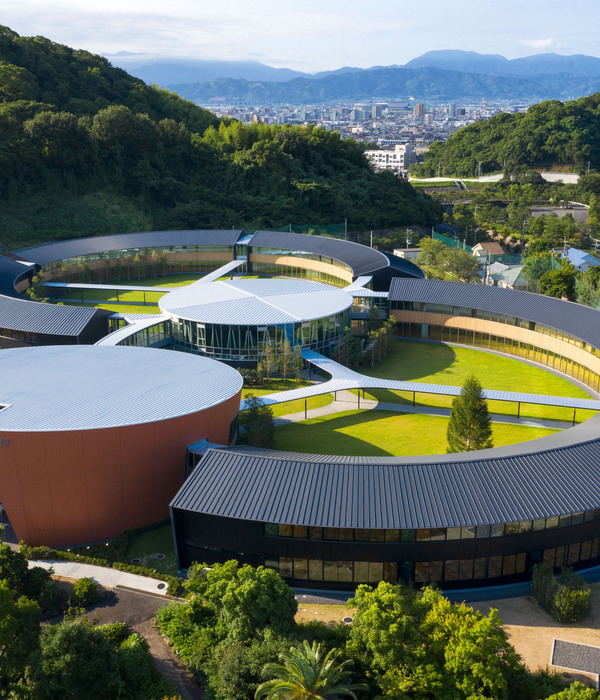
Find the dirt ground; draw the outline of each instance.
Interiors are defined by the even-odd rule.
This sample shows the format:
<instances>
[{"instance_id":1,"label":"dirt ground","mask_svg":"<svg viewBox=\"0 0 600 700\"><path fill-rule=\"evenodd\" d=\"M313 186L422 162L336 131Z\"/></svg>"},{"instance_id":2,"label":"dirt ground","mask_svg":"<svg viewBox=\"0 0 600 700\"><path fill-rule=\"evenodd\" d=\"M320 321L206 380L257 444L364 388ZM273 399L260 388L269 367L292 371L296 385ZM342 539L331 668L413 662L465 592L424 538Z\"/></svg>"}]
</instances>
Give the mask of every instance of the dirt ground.
<instances>
[{"instance_id":1,"label":"dirt ground","mask_svg":"<svg viewBox=\"0 0 600 700\"><path fill-rule=\"evenodd\" d=\"M587 644L600 646L600 584L591 584L592 598L590 615L578 624L566 625L556 622L530 597L510 598L467 604L487 615L491 608L497 609L511 642L529 669L533 671L538 669L561 670L550 666L552 643L555 638ZM354 610L349 610L343 605L324 605L299 602L299 608L296 617L297 621L318 620L325 623L341 622L344 617L353 617ZM573 679L588 683L591 677L569 672Z\"/></svg>"}]
</instances>

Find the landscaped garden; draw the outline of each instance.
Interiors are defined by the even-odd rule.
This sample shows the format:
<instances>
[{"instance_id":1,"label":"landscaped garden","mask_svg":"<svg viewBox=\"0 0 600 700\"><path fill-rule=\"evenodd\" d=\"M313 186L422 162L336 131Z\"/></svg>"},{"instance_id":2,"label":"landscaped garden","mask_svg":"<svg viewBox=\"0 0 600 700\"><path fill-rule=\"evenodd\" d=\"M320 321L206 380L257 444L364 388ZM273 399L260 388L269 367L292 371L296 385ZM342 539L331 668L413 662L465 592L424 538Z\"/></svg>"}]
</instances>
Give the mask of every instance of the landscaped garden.
<instances>
[{"instance_id":1,"label":"landscaped garden","mask_svg":"<svg viewBox=\"0 0 600 700\"><path fill-rule=\"evenodd\" d=\"M364 456L402 456L425 455L445 453L447 444L446 433L449 418L422 414L406 414L393 411L371 410L352 410L277 427L275 431L275 447L278 449L315 454ZM495 447L536 439L556 432L555 430L502 423L493 423L493 443Z\"/></svg>"},{"instance_id":2,"label":"landscaped garden","mask_svg":"<svg viewBox=\"0 0 600 700\"><path fill-rule=\"evenodd\" d=\"M369 376L415 382L457 386L462 386L468 374L474 374L485 389L568 397L591 398L588 394L563 377L541 368L510 357L473 349L437 343L406 340L396 340L391 353L379 364L374 367L360 367L359 371ZM573 417L573 408L521 404L520 417L571 421ZM387 390L366 391L364 397L390 403L412 404L412 392L399 392ZM452 397L423 394L416 394L416 406L451 407ZM487 403L491 413L517 416L517 403L491 401ZM576 415L577 423L590 418L595 412L578 408Z\"/></svg>"},{"instance_id":3,"label":"landscaped garden","mask_svg":"<svg viewBox=\"0 0 600 700\"><path fill-rule=\"evenodd\" d=\"M292 379L283 380L283 379L272 378L265 380L260 388L246 387L242 390L242 398L246 398L250 394L257 396L263 396L269 394L276 393L293 389L297 389L311 385L311 382L304 380L296 381ZM297 400L271 406L273 417L277 417L299 413L305 410L305 399ZM324 394L306 399L308 410L325 406L333 402L333 394ZM241 417L243 423L243 414Z\"/></svg>"}]
</instances>

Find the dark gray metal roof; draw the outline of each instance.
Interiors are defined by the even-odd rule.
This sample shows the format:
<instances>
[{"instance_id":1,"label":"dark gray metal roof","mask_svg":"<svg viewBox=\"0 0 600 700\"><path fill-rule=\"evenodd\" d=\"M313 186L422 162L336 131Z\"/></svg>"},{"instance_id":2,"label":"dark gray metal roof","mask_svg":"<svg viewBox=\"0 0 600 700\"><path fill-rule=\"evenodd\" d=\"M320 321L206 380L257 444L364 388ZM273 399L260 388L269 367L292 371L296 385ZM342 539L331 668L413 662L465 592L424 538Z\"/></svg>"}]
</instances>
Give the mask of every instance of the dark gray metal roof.
<instances>
[{"instance_id":1,"label":"dark gray metal roof","mask_svg":"<svg viewBox=\"0 0 600 700\"><path fill-rule=\"evenodd\" d=\"M294 250L321 255L333 258L347 264L352 270L355 276L364 275L389 266L389 260L383 253L369 247L347 241L321 236L280 232L256 231L249 244L252 248L256 247L279 248L286 250Z\"/></svg>"},{"instance_id":2,"label":"dark gray metal roof","mask_svg":"<svg viewBox=\"0 0 600 700\"><path fill-rule=\"evenodd\" d=\"M565 669L600 675L600 647L577 643L564 640L555 639L553 645L551 659L551 664Z\"/></svg>"},{"instance_id":3,"label":"dark gray metal roof","mask_svg":"<svg viewBox=\"0 0 600 700\"><path fill-rule=\"evenodd\" d=\"M4 256L0 256L0 294L19 298L20 294L15 290L14 285L17 278L30 270L32 266L25 264Z\"/></svg>"},{"instance_id":4,"label":"dark gray metal roof","mask_svg":"<svg viewBox=\"0 0 600 700\"><path fill-rule=\"evenodd\" d=\"M6 296L0 296L0 327L18 331L52 335L73 336L79 336L87 325L98 312L96 308L55 305L13 298Z\"/></svg>"},{"instance_id":5,"label":"dark gray metal roof","mask_svg":"<svg viewBox=\"0 0 600 700\"><path fill-rule=\"evenodd\" d=\"M561 330L600 348L600 311L578 304L538 294L491 286L435 280L394 278L391 283L389 295L390 301L404 301L432 303L477 309L512 316L542 324Z\"/></svg>"},{"instance_id":6,"label":"dark gray metal roof","mask_svg":"<svg viewBox=\"0 0 600 700\"><path fill-rule=\"evenodd\" d=\"M210 450L170 504L176 508L228 518L317 526L349 528L419 528L479 525L521 521L583 511L600 507L600 439L584 440L591 434L599 435L600 418L593 418L580 426L546 438L519 445L467 454L416 458L374 457L343 457L299 454L246 448ZM574 444L560 446L569 433Z\"/></svg>"},{"instance_id":7,"label":"dark gray metal roof","mask_svg":"<svg viewBox=\"0 0 600 700\"><path fill-rule=\"evenodd\" d=\"M82 238L51 243L19 250L15 252L26 259L41 265L72 257L114 250L180 245L231 246L236 243L241 234L241 230L179 230L175 231L159 231L141 232Z\"/></svg>"}]
</instances>

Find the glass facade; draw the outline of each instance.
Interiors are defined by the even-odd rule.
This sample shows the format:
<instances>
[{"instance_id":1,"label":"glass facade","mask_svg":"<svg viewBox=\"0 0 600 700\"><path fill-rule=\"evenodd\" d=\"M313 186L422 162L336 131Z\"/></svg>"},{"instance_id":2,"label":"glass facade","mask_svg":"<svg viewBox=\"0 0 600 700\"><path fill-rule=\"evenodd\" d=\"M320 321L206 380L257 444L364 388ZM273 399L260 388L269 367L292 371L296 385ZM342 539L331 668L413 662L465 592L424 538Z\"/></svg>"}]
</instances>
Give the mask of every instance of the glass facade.
<instances>
[{"instance_id":1,"label":"glass facade","mask_svg":"<svg viewBox=\"0 0 600 700\"><path fill-rule=\"evenodd\" d=\"M174 345L187 351L196 352L216 359L250 361L259 360L266 344L270 344L275 348L287 338L292 346L299 345L303 348L312 349L327 355L341 339L345 329L350 323L350 311L346 310L336 315L290 324L268 326L211 324L181 319L172 319L172 332Z\"/></svg>"},{"instance_id":2,"label":"glass facade","mask_svg":"<svg viewBox=\"0 0 600 700\"><path fill-rule=\"evenodd\" d=\"M480 539L494 538L555 529L600 520L600 508L566 515L493 525L476 525L457 527L417 529L364 529L311 527L272 523L264 523L264 534L268 536L315 540L369 542L400 542L404 543Z\"/></svg>"},{"instance_id":3,"label":"glass facade","mask_svg":"<svg viewBox=\"0 0 600 700\"><path fill-rule=\"evenodd\" d=\"M353 273L350 266L340 261L330 257L296 250L256 247L252 247L250 256L251 268L253 273L269 276L284 276L305 279L328 284L339 287L345 287L352 281ZM274 261L270 262L255 259L257 255L261 256L286 257L299 258L305 260L311 260L330 267L329 271L311 269L301 265L283 264ZM339 270L337 274L335 267Z\"/></svg>"},{"instance_id":4,"label":"glass facade","mask_svg":"<svg viewBox=\"0 0 600 700\"><path fill-rule=\"evenodd\" d=\"M68 258L46 264L40 269L46 281L85 282L106 282L118 279L132 279L154 275L198 273L209 273L233 259L233 246L222 246L176 245L163 247L126 249L102 252Z\"/></svg>"}]
</instances>

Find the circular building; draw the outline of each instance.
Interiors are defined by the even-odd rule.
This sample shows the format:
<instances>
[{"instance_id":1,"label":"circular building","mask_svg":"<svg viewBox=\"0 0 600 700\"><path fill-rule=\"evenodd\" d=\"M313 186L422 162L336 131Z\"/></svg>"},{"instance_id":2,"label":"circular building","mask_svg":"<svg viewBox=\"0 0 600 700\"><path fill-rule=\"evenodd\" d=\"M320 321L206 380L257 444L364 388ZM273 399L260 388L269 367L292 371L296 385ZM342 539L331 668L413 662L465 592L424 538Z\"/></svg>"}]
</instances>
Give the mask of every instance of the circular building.
<instances>
[{"instance_id":1,"label":"circular building","mask_svg":"<svg viewBox=\"0 0 600 700\"><path fill-rule=\"evenodd\" d=\"M169 502L185 479L187 446L204 439L211 443L227 445L235 438L242 380L238 372L221 363L191 355L142 348L89 346L53 346L2 350L0 354L0 493L17 537L33 544L63 545L102 540L167 517Z\"/></svg>"},{"instance_id":2,"label":"circular building","mask_svg":"<svg viewBox=\"0 0 600 700\"><path fill-rule=\"evenodd\" d=\"M287 338L291 346L297 345L327 354L341 339L345 331L350 325L350 310L354 299L350 293L328 285L304 280L276 279L234 279L226 281L206 282L200 281L167 294L159 300L160 309L171 317L173 344L177 347L226 361L255 362L259 359L265 346L269 344L276 348Z\"/></svg>"}]
</instances>

